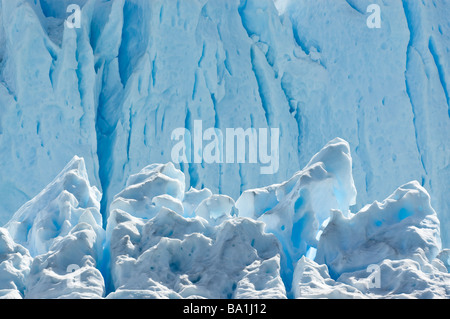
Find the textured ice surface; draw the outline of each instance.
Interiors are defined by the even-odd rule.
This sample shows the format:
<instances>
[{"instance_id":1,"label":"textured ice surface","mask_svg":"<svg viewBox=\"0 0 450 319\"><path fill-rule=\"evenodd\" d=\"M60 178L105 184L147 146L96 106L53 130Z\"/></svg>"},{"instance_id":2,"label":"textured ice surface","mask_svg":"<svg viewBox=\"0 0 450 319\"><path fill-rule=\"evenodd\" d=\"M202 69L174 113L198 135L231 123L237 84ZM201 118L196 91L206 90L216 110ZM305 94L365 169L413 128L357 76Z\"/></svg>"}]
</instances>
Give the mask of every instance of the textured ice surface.
<instances>
[{"instance_id":1,"label":"textured ice surface","mask_svg":"<svg viewBox=\"0 0 450 319\"><path fill-rule=\"evenodd\" d=\"M90 186L83 158L75 157L51 183L38 195L19 209L5 226L9 231L13 239L28 249L33 257L48 252L50 247L69 234L73 227L82 223L88 224L99 238L96 250L101 251L101 242L104 231L102 227L102 217L99 212L101 195L97 188Z\"/></svg>"},{"instance_id":2,"label":"textured ice surface","mask_svg":"<svg viewBox=\"0 0 450 319\"><path fill-rule=\"evenodd\" d=\"M296 262L301 256L306 254L311 247L317 247L317 236L320 228L329 218L331 209L342 209L345 214L349 214L349 207L355 203L356 193L351 171L352 165L352 160L348 143L341 139L332 140L319 152L314 156L304 169L298 172L289 180L281 184L274 185L259 189L245 191L238 200L236 204L239 211L239 216L249 217L264 222L266 231L275 234L283 246L283 261L285 265L284 273L285 281L291 282L292 278L292 272Z\"/></svg>"},{"instance_id":3,"label":"textured ice surface","mask_svg":"<svg viewBox=\"0 0 450 319\"><path fill-rule=\"evenodd\" d=\"M107 298L131 298L139 291L140 296L151 298L250 298L282 298L286 296L285 289L280 277L279 244L275 236L264 233L262 223L245 218L234 217L229 213L234 210L234 200L220 195L212 195L197 204L195 217L183 217L183 211L177 212L169 208L178 200L183 199L182 193L178 192L178 181L167 176L180 176L181 172L174 169L172 164L148 167L128 180L126 189L117 195L111 206L112 210L107 225L107 241L110 248L112 282L115 291ZM161 198L154 190L169 190L164 200L168 205L144 205L155 201L153 197ZM127 199L133 198L133 206L117 205L126 201L124 193Z\"/></svg>"},{"instance_id":4,"label":"textured ice surface","mask_svg":"<svg viewBox=\"0 0 450 319\"><path fill-rule=\"evenodd\" d=\"M450 177L449 16L450 2L444 0L381 2L381 29L370 29L366 26L368 1L236 0L149 1L145 0L0 0L0 223L8 232L1 235L8 248L0 272L2 297L107 297L260 296L355 296L448 297L448 250L438 251L450 245L450 203L448 195ZM171 134L174 128L192 129L195 120L202 120L203 128L280 128L279 171L273 175L261 175L259 164L157 164L171 161ZM171 270L167 280L146 271L140 263L149 254L161 253L162 265L180 247L200 245L219 247L236 254L223 240L225 229L232 234L242 230L242 253L248 257L225 269L221 269L216 291L207 282L195 285L197 265ZM369 261L382 267L386 290L376 292L364 288L368 281L365 267ZM80 29L70 29L65 24L67 4L76 3L82 8ZM176 236L157 222L174 226L192 224ZM263 242L277 242L274 247L253 247L249 233ZM309 277L317 278L325 293L306 285ZM388 197L399 185L404 185L381 204L363 205ZM140 272L141 281L129 276L129 268ZM158 234L141 240L147 227ZM328 146L310 161L311 156L329 142ZM417 278L416 287L407 278Z\"/></svg>"},{"instance_id":5,"label":"textured ice surface","mask_svg":"<svg viewBox=\"0 0 450 319\"><path fill-rule=\"evenodd\" d=\"M28 249L33 259L27 273L26 288L24 292L25 298L98 298L103 296L105 292L104 279L98 268L102 268L104 233L99 202L101 195L96 188L90 186L83 158L75 157L62 171L41 193L22 207L5 226L14 240Z\"/></svg>"},{"instance_id":6,"label":"textured ice surface","mask_svg":"<svg viewBox=\"0 0 450 319\"><path fill-rule=\"evenodd\" d=\"M294 276L293 289L295 298L320 298L343 299L380 298L391 298L395 299L412 298L421 298L428 299L439 298L443 299L448 298L450 291L450 275L440 263L431 264L425 261L419 262L409 259L390 260L386 259L380 263L378 273L380 281L379 287L374 285L374 277L371 277L372 272L365 270L343 273L337 280L331 279L326 265L320 265L303 256L297 265Z\"/></svg>"},{"instance_id":7,"label":"textured ice surface","mask_svg":"<svg viewBox=\"0 0 450 319\"><path fill-rule=\"evenodd\" d=\"M358 289L354 287L341 282L337 282L330 277L327 266L325 265L319 265L313 261L303 256L297 263L294 274L293 283L293 292L295 298L312 298L316 299L318 298L341 299L360 299L366 297Z\"/></svg>"},{"instance_id":8,"label":"textured ice surface","mask_svg":"<svg viewBox=\"0 0 450 319\"><path fill-rule=\"evenodd\" d=\"M441 248L439 221L434 210L430 205L430 199L428 193L416 182L411 182L400 187L390 196L381 203L376 202L365 207L359 212L349 218L345 218L340 211L334 211L330 220L319 241L316 258L317 262L327 264L333 277L337 277L344 272L360 269L364 269L371 264L376 264L385 259L417 258L431 261L437 256Z\"/></svg>"},{"instance_id":9,"label":"textured ice surface","mask_svg":"<svg viewBox=\"0 0 450 319\"><path fill-rule=\"evenodd\" d=\"M30 271L30 267L32 260L32 258L27 250L23 246L16 244L10 236L7 230L3 228L0 228L0 299L21 299L26 286L25 281Z\"/></svg>"},{"instance_id":10,"label":"textured ice surface","mask_svg":"<svg viewBox=\"0 0 450 319\"><path fill-rule=\"evenodd\" d=\"M447 298L450 291L450 276L447 269L446 258L448 251L441 251L441 246L439 222L435 211L430 205L430 196L418 182L411 182L400 187L390 196L381 203L375 202L350 217L344 217L340 211L334 211L330 220L320 237L314 263L304 258L298 262L294 276L293 289L296 297L315 297L352 298L357 297L382 298ZM374 277L370 276L375 270L379 279L379 286L371 287Z\"/></svg>"},{"instance_id":11,"label":"textured ice surface","mask_svg":"<svg viewBox=\"0 0 450 319\"><path fill-rule=\"evenodd\" d=\"M195 120L202 120L204 128L280 128L280 169L275 175L261 175L258 164L184 164L179 167L185 174L187 187L208 188L214 193L228 195L236 201L243 191L285 181L307 164L311 156L329 141L338 136L348 141L353 155L353 173L358 192L356 211L367 203L387 196L399 185L416 179L431 195L433 204L440 218L442 230L448 230L450 205L446 192L450 182L449 147L450 125L449 50L448 1L399 1L381 5L381 29L370 29L366 26L368 1L321 1L289 0L281 1L263 0L209 0L177 1L119 0L108 1L90 0L59 1L1 0L0 8L0 171L5 172L0 179L0 224L4 225L19 207L39 193L75 154L84 158L91 183L103 192L102 213L105 219L115 195L124 189L128 177L152 163L166 163L171 160L171 134L174 128L192 129ZM68 2L80 5L82 9L81 29L69 29L64 23ZM442 231L442 238L445 248L450 244L449 231Z\"/></svg>"},{"instance_id":12,"label":"textured ice surface","mask_svg":"<svg viewBox=\"0 0 450 319\"><path fill-rule=\"evenodd\" d=\"M51 247L47 253L37 256L33 261L27 280L25 298L38 299L50 299L55 298L74 299L83 298L94 299L103 297L105 293L105 286L103 276L98 268L99 260L102 256L97 247L102 240L89 224L81 223L73 228L68 235L59 240Z\"/></svg>"}]
</instances>

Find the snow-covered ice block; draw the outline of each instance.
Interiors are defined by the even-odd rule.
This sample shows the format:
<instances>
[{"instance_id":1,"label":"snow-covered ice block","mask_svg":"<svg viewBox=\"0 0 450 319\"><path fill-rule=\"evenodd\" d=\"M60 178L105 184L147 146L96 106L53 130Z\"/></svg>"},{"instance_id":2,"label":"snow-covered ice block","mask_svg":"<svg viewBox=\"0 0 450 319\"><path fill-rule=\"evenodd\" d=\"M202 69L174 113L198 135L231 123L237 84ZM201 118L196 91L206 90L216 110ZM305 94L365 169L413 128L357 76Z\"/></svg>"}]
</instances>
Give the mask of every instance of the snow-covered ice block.
<instances>
[{"instance_id":1,"label":"snow-covered ice block","mask_svg":"<svg viewBox=\"0 0 450 319\"><path fill-rule=\"evenodd\" d=\"M227 196L213 195L203 199L199 204L199 199L210 192L190 191L193 198L188 200L192 208L197 204L195 217L185 217L166 207L144 205L159 195L160 185L164 190L169 189L169 196L183 200L183 195L178 187L183 184L179 179L170 178L164 174L155 174L148 168L137 175L145 177L129 179L126 198L134 198L132 205L119 206L113 203L107 226L107 247L109 245L111 278L114 291L108 298L131 298L138 295L144 298L226 298L251 296L256 297L273 296L282 297L286 295L283 283L280 277L280 245L274 235L265 233L263 223L234 215L234 201ZM177 174L171 169L171 176L183 176L179 170ZM123 192L115 199L124 202Z\"/></svg>"},{"instance_id":2,"label":"snow-covered ice block","mask_svg":"<svg viewBox=\"0 0 450 319\"><path fill-rule=\"evenodd\" d=\"M385 259L374 268L345 273L338 278L338 281L355 287L365 295L370 298L390 298L439 299L448 299L450 296L450 274L446 271L445 267L430 263L426 260L401 259L395 260Z\"/></svg>"},{"instance_id":3,"label":"snow-covered ice block","mask_svg":"<svg viewBox=\"0 0 450 319\"><path fill-rule=\"evenodd\" d=\"M21 299L23 298L21 294L18 290L14 289L4 289L0 290L0 299Z\"/></svg>"},{"instance_id":4,"label":"snow-covered ice block","mask_svg":"<svg viewBox=\"0 0 450 319\"><path fill-rule=\"evenodd\" d=\"M440 260L444 265L449 273L450 273L450 249L445 249L441 251L436 258Z\"/></svg>"},{"instance_id":5,"label":"snow-covered ice block","mask_svg":"<svg viewBox=\"0 0 450 319\"><path fill-rule=\"evenodd\" d=\"M51 183L38 195L19 209L5 227L9 230L13 239L28 249L34 258L29 275L26 280L25 298L98 298L104 295L104 285L102 275L98 269L102 267L103 253L103 244L105 237L105 232L102 226L102 217L100 213L100 204L101 194L95 186L91 188L83 158L75 157Z\"/></svg>"},{"instance_id":6,"label":"snow-covered ice block","mask_svg":"<svg viewBox=\"0 0 450 319\"><path fill-rule=\"evenodd\" d=\"M280 275L280 258L278 255L274 257L263 261L258 260L246 267L244 271L245 275L239 280L234 296L235 299L252 299L256 298L267 299L286 299L286 294L285 287Z\"/></svg>"},{"instance_id":7,"label":"snow-covered ice block","mask_svg":"<svg viewBox=\"0 0 450 319\"><path fill-rule=\"evenodd\" d=\"M320 265L303 256L297 264L294 275L293 290L295 298L337 298L341 299L380 298L409 298L430 299L435 298L444 299L450 297L450 275L442 265L437 267L425 260L418 262L411 259L404 259L394 260L386 259L368 269L345 273L335 280L331 278L326 265Z\"/></svg>"},{"instance_id":8,"label":"snow-covered ice block","mask_svg":"<svg viewBox=\"0 0 450 319\"><path fill-rule=\"evenodd\" d=\"M285 283L289 284L292 280L292 273L298 259L307 253L308 249L317 245L317 237L321 226L328 220L332 209L340 209L347 215L349 211L349 207L355 203L356 191L352 176L352 161L348 142L338 138L331 141L319 152L315 155L304 169L298 172L289 180L283 183L258 189L245 191L237 201L236 206L240 216L252 218L264 222L266 231L275 234L282 244L284 253L282 263Z\"/></svg>"},{"instance_id":9,"label":"snow-covered ice block","mask_svg":"<svg viewBox=\"0 0 450 319\"><path fill-rule=\"evenodd\" d=\"M176 169L172 163L166 164L153 164L144 168L137 174L130 176L127 182L126 188L116 195L110 206L110 211L118 209L128 212L134 216L151 219L160 210L163 200L169 209L177 206L175 210L182 214L183 206L179 207L179 203L183 201L185 189L185 184L184 175L181 171ZM173 198L172 203L167 205L168 202L171 201L170 196Z\"/></svg>"},{"instance_id":10,"label":"snow-covered ice block","mask_svg":"<svg viewBox=\"0 0 450 319\"><path fill-rule=\"evenodd\" d=\"M20 245L15 243L5 228L0 228L0 299L21 299L26 286L25 282L29 272L32 259L27 249Z\"/></svg>"},{"instance_id":11,"label":"snow-covered ice block","mask_svg":"<svg viewBox=\"0 0 450 319\"><path fill-rule=\"evenodd\" d=\"M97 247L103 244L103 238L97 238L98 234L91 225L84 223L79 223L64 237L55 241L51 247L49 252L36 257L33 261L26 285L25 298L36 299L94 299L103 298L105 291L105 285L103 277L99 269L102 256L101 250Z\"/></svg>"},{"instance_id":12,"label":"snow-covered ice block","mask_svg":"<svg viewBox=\"0 0 450 319\"><path fill-rule=\"evenodd\" d=\"M185 214L184 213L184 208L183 203L179 200L167 194L163 195L155 196L152 200L152 204L157 208L162 208L164 207L176 212L181 215Z\"/></svg>"},{"instance_id":13,"label":"snow-covered ice block","mask_svg":"<svg viewBox=\"0 0 450 319\"><path fill-rule=\"evenodd\" d=\"M90 185L83 158L75 157L49 185L34 198L22 206L5 226L9 231L14 241L26 247L33 256L47 253L55 242L69 234L73 227L80 223L86 223L90 225L99 238L103 238L102 219L100 212L100 204L101 194L97 188ZM101 246L97 247L100 253Z\"/></svg>"},{"instance_id":14,"label":"snow-covered ice block","mask_svg":"<svg viewBox=\"0 0 450 319\"><path fill-rule=\"evenodd\" d=\"M430 198L427 192L419 183L414 181L406 184L397 189L394 193L381 203L377 202L366 206L356 214L347 218L340 211L334 211L330 221L320 237L315 261L321 264L327 264L332 277L336 278L343 273L359 270L365 270L368 265L381 263L385 258L395 260L402 259L425 260L432 261L438 254L441 249L440 234L440 225L436 213L430 204Z\"/></svg>"},{"instance_id":15,"label":"snow-covered ice block","mask_svg":"<svg viewBox=\"0 0 450 319\"><path fill-rule=\"evenodd\" d=\"M170 210L163 208L154 218L146 221L137 219L124 212L114 211L110 217L122 220L111 232L111 268L113 283L116 290L114 296L128 295L130 291L147 291L156 298L166 298L172 296L178 296L184 298L234 298L236 292L238 296L251 295L255 298L265 296L285 296L284 287L279 276L279 264L266 261L272 258L279 258L279 244L274 236L263 232L263 224L244 218L230 218L218 226L211 226L201 217L189 218L183 217ZM245 284L249 279L255 281L255 285ZM264 273L259 267L270 270L270 274ZM265 276L258 276L259 272Z\"/></svg>"},{"instance_id":16,"label":"snow-covered ice block","mask_svg":"<svg viewBox=\"0 0 450 319\"><path fill-rule=\"evenodd\" d=\"M195 214L194 213L195 210L202 201L212 196L213 195L211 191L209 189L205 188L198 190L192 187L185 193L183 203L184 211L184 215L187 217L191 217Z\"/></svg>"}]
</instances>

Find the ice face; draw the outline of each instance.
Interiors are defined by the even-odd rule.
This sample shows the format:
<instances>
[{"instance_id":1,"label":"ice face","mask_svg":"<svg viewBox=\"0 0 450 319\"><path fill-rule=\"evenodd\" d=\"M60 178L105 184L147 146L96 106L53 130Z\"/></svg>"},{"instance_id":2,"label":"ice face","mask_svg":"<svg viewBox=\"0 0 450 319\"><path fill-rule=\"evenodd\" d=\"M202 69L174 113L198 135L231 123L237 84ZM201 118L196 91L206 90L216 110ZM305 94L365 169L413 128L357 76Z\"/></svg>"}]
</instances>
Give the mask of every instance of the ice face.
<instances>
[{"instance_id":1,"label":"ice face","mask_svg":"<svg viewBox=\"0 0 450 319\"><path fill-rule=\"evenodd\" d=\"M308 258L302 257L298 262L295 269L293 281L293 289L294 297L298 299L307 298L313 298L317 299L320 298L343 299L359 299L366 298L364 294L354 287L341 282L334 281L330 276L326 265L319 265Z\"/></svg>"},{"instance_id":2,"label":"ice face","mask_svg":"<svg viewBox=\"0 0 450 319\"><path fill-rule=\"evenodd\" d=\"M2 297L59 296L44 293L53 282L63 297L177 297L196 295L245 297L253 293L259 296L308 296L296 289L308 280L294 273L309 274L313 264L297 264L306 255L317 263L330 296L359 296L350 285L368 297L366 262L346 249L347 244L389 273L389 269L408 269L404 275L388 275L392 282L381 295L428 297L446 295L438 288L429 294L398 289L394 280L431 274L447 282L448 254L440 248L450 246L448 189L450 178L449 151L450 115L448 2L399 1L393 4L380 4L381 28L367 26L367 2L336 0L325 4L302 0L195 0L187 2L135 0L40 0L0 0L0 226L4 226L14 244L29 250L20 254L25 266L10 267L9 252L0 278L11 278L10 269L19 269L1 292ZM279 129L279 166L276 174L261 174L261 165L248 163L191 163L171 164L172 132L180 128L193 131L199 119L205 128L225 132L229 128ZM158 250L164 258L176 255L173 251L181 247L218 245L235 257L236 251L216 239L225 232L244 231L265 242L275 242L278 250L266 255L251 245L253 238L243 236L245 263L220 273L220 293L203 282L195 286L196 267L170 271L179 284L169 280L161 284L157 273L141 273L140 282L121 273L141 258L134 247ZM80 7L79 28L67 26L68 4ZM67 248L74 244L80 252L70 266ZM164 223L188 227L173 236ZM404 185L383 203L363 208L365 204L388 197L399 185ZM144 225L156 233L140 243ZM440 287L435 280L418 283L420 287ZM33 258L32 275L27 272L29 258ZM202 157L201 150L193 149L194 156ZM82 278L73 290L73 278ZM405 246L401 240L397 234L405 234ZM234 278L236 285L229 285L228 278ZM339 283L339 277L351 279ZM380 213L386 221L376 219ZM16 281L17 289L8 284ZM325 144L329 144L310 160Z\"/></svg>"},{"instance_id":3,"label":"ice face","mask_svg":"<svg viewBox=\"0 0 450 319\"><path fill-rule=\"evenodd\" d=\"M290 19L298 45L323 68L329 81L326 85L326 94L320 93L324 98L321 107L306 103L299 108L305 133L301 149L304 155L313 153L317 138L327 140L339 135L350 143L353 157L353 173L358 193L356 210L368 203L385 198L400 185L416 180L432 195L432 204L440 217L444 246L450 245L450 236L444 227L448 222L449 201L445 199L450 173L448 163L450 125L449 108L449 54L450 42L443 27L450 8L449 3L441 0L435 3L423 2L399 1L388 6L379 4L381 13L381 28L369 29L366 24L369 14L367 1L331 1L325 5L319 2L289 0L283 2L283 11Z\"/></svg>"},{"instance_id":4,"label":"ice face","mask_svg":"<svg viewBox=\"0 0 450 319\"><path fill-rule=\"evenodd\" d=\"M77 35L75 29L64 28L64 16L58 16L63 13L60 1L41 1L42 7L35 1L19 1L1 1L1 36L2 42L0 100L1 105L0 118L0 130L1 168L10 173L1 175L0 189L2 194L0 222L3 226L23 204L37 195L65 166L76 155L84 158L87 171L93 185L100 189L95 128L95 72L93 66L93 56L89 57L89 39L81 34Z\"/></svg>"},{"instance_id":5,"label":"ice face","mask_svg":"<svg viewBox=\"0 0 450 319\"><path fill-rule=\"evenodd\" d=\"M411 182L400 187L382 203L376 202L367 206L350 218L345 218L338 210L334 212L327 226L324 230L319 241L316 258L317 263L327 263L333 278L337 278L344 272L364 269L371 264L377 264L386 259L394 260L406 258L427 260L431 262L437 255L441 249L440 231L439 222L435 211L430 205L430 197L423 187L417 182Z\"/></svg>"},{"instance_id":6,"label":"ice face","mask_svg":"<svg viewBox=\"0 0 450 319\"><path fill-rule=\"evenodd\" d=\"M134 207L143 207L144 203L155 202L154 198L162 198L152 190L168 190L173 180L169 180L159 167L151 166L138 173L143 178L129 178L126 190L127 198L133 198L133 206L119 206L113 203L107 226L107 240L110 251L112 285L115 289L107 298L132 298L138 291L141 296L157 298L174 297L182 298L193 297L216 298L243 298L251 296L255 298L286 298L286 292L280 276L279 245L275 237L264 232L262 223L235 216L234 200L222 195L212 195L201 201L197 199L201 194L191 190L189 201L191 205L196 202L194 217L183 217L182 213L169 209L179 192L169 192L164 199L165 204L158 200L162 204L140 209ZM124 201L123 191L115 198ZM174 173L173 166L169 166L168 173ZM147 178L154 175L158 171L157 178Z\"/></svg>"},{"instance_id":7,"label":"ice face","mask_svg":"<svg viewBox=\"0 0 450 319\"><path fill-rule=\"evenodd\" d=\"M5 1L1 2L0 35L0 158L2 175L0 179L0 224L4 225L18 208L39 193L75 154L84 158L90 182L103 192L102 213L106 220L114 196L125 188L127 178L151 163L166 163L171 160L171 133L178 128L192 130L196 120L203 120L204 126L224 131L228 128L280 128L279 171L272 175L260 175L261 165L245 163L239 165L192 163L178 166L185 174L187 187L206 188L237 200L243 191L285 181L307 163L310 157L327 142L338 136L348 141L352 152L355 184L359 190L355 208L386 196L399 185L417 179L432 196L433 204L443 225L449 224L447 191L450 177L448 157L450 125L448 83L449 74L447 13L450 5L442 0L435 4L400 2L390 5L381 5L381 28L369 28L367 6L363 1L335 1L324 5L307 1L237 0L203 0L185 4L168 1L125 0L103 1L92 0L56 1ZM64 23L71 13L66 11L69 3L80 7L80 28L70 28ZM450 235L442 231L444 246L448 246Z\"/></svg>"}]
</instances>

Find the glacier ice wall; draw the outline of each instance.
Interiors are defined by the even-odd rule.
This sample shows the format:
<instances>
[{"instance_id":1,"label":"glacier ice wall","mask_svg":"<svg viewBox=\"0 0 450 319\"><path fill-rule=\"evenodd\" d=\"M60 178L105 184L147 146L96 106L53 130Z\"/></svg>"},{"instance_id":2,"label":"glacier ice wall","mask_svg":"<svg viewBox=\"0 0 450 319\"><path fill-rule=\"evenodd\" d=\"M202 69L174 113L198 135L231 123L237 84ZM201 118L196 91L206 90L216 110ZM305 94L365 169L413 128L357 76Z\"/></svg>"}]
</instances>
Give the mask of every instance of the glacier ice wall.
<instances>
[{"instance_id":1,"label":"glacier ice wall","mask_svg":"<svg viewBox=\"0 0 450 319\"><path fill-rule=\"evenodd\" d=\"M20 206L38 194L64 167L75 154L84 158L90 182L103 192L102 213L106 219L113 197L125 187L128 176L135 174L150 163L170 162L170 136L174 128L183 127L191 129L195 120L201 119L205 127L280 128L280 169L276 175L260 175L258 164L186 164L179 166L186 177L186 187L209 188L214 193L225 194L236 200L243 191L284 181L308 163L310 155L315 153L327 142L338 136L348 141L353 155L353 173L358 195L354 212L366 203L386 197L400 185L416 179L429 192L440 219L444 246L449 246L450 203L446 194L450 182L449 147L450 126L449 69L450 46L448 16L450 4L444 0L430 2L402 1L386 4L380 1L331 0L316 2L301 0L277 1L275 6L272 0L212 0L176 1L118 0L108 1L86 0L1 0L0 8L0 224L5 224ZM69 2L82 6L82 21L80 30L64 26ZM382 24L381 29L368 29L366 7L374 1L381 6Z\"/></svg>"}]
</instances>

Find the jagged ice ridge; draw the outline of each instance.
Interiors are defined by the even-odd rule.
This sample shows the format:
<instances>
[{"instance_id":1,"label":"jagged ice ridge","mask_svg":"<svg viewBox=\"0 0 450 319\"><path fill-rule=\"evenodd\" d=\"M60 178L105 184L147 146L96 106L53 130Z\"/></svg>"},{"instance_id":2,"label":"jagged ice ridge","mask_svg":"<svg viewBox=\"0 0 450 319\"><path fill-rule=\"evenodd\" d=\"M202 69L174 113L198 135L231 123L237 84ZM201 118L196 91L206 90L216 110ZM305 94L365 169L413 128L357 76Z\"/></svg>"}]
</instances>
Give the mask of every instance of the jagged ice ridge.
<instances>
[{"instance_id":1,"label":"jagged ice ridge","mask_svg":"<svg viewBox=\"0 0 450 319\"><path fill-rule=\"evenodd\" d=\"M341 139L334 139L312 158L308 165L286 182L244 192L235 203L229 196L213 194L209 189L185 191L185 175L172 164L152 164L128 178L126 187L115 196L110 208L105 230L99 208L100 193L96 187L90 185L84 160L76 156L40 194L20 208L0 232L0 297L8 298L237 298L450 298L450 251L441 246L439 221L425 189L417 182L411 182L400 187L382 203L375 202L353 215L349 209L356 196L351 167L352 160L348 143ZM379 267L380 287L371 287L373 279L367 269L371 264Z\"/></svg>"},{"instance_id":2,"label":"jagged ice ridge","mask_svg":"<svg viewBox=\"0 0 450 319\"><path fill-rule=\"evenodd\" d=\"M235 200L246 190L285 181L307 164L311 155L338 135L348 141L352 150L354 178L358 193L352 212L356 212L369 202L386 197L399 185L416 179L430 194L443 226L450 223L448 192L450 179L449 150L450 123L449 50L448 1L398 1L388 5L380 2L381 29L369 29L366 25L368 1L362 0L311 1L301 0L204 0L182 1L115 0L109 1L87 0L1 0L0 5L0 159L2 174L0 180L0 224L5 224L18 208L37 195L62 169L76 155L84 158L90 181L102 192L101 211L104 218L115 195L125 186L128 176L135 174L150 163L165 163L170 161L171 132L176 128L192 129L194 121L202 119L204 126L224 130L229 127L280 128L280 168L275 175L261 175L259 165L187 164L179 166L186 178L186 185L228 195ZM65 24L68 4L77 4L82 8L80 28L69 29ZM444 227L441 237L446 248L450 245L450 236Z\"/></svg>"}]
</instances>

